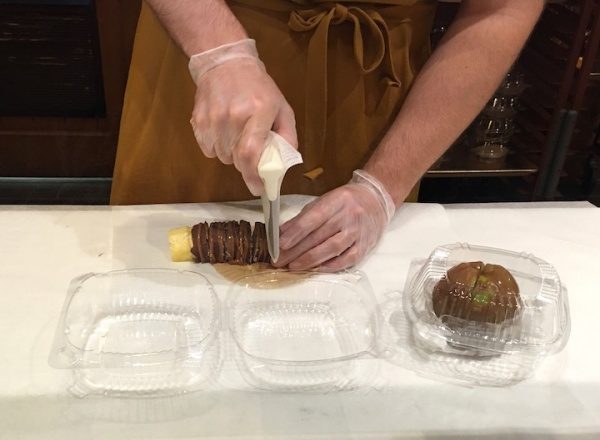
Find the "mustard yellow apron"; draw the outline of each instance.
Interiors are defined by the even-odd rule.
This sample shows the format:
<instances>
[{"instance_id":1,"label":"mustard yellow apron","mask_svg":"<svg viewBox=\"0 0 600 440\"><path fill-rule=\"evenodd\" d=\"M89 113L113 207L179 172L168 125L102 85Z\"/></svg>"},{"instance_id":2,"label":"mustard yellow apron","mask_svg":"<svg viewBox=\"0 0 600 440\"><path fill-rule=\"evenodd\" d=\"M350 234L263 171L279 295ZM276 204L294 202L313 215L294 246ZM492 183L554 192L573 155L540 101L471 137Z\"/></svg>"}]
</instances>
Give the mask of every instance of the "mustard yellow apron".
<instances>
[{"instance_id":1,"label":"mustard yellow apron","mask_svg":"<svg viewBox=\"0 0 600 440\"><path fill-rule=\"evenodd\" d=\"M300 148L305 162L288 171L281 193L320 195L347 182L355 169L362 167L392 122L416 74L425 62L430 52L429 35L435 11L436 0L329 1L309 0L232 0L227 3L257 45L261 59L295 112ZM204 157L195 140L189 121L192 111L195 88L187 69L188 59L168 35L150 9L144 3L139 20L124 104L111 198L111 204L169 203L242 200L252 198L237 170L214 159ZM306 178L305 173L321 167L324 171L316 178Z\"/></svg>"}]
</instances>

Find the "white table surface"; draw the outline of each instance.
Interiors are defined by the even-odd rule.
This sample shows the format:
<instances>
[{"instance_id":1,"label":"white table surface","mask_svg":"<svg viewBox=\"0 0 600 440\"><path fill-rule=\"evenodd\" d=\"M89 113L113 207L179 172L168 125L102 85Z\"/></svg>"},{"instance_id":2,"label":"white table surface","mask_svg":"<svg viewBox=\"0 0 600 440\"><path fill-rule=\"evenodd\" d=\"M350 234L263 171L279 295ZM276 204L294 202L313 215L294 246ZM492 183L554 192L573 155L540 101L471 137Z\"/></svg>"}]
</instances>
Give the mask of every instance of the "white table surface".
<instances>
[{"instance_id":1,"label":"white table surface","mask_svg":"<svg viewBox=\"0 0 600 440\"><path fill-rule=\"evenodd\" d=\"M545 360L532 378L507 388L462 387L428 379L388 363L382 371L378 388L326 394L270 393L241 389L215 389L178 399L146 400L93 398L79 399L68 394L69 371L49 368L47 360L69 281L80 274L122 268L145 267L196 267L191 263L176 264L169 261L165 236L168 229L202 220L238 219L260 220L261 215L254 204L170 205L127 207L0 207L0 439L215 438L479 438L600 438L600 355L598 351L600 296L596 285L600 270L600 210L587 203L549 203L541 204L455 205L407 204L396 214L380 246L360 268L367 274L380 302L392 290L402 289L411 260L425 257L437 245L459 241L530 252L554 264L569 290L572 324L571 338L564 351ZM294 196L284 198L283 219L292 217L308 199ZM205 264L202 271L213 270Z\"/></svg>"}]
</instances>

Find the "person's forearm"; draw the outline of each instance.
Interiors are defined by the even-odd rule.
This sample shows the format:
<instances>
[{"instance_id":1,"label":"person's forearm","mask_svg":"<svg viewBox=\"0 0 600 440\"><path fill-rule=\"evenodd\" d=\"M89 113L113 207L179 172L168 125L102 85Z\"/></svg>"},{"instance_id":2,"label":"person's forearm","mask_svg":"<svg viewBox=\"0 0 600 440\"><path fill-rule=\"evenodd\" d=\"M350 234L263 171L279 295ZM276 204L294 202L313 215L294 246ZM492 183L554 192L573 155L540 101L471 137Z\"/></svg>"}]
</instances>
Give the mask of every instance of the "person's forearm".
<instances>
[{"instance_id":1,"label":"person's forearm","mask_svg":"<svg viewBox=\"0 0 600 440\"><path fill-rule=\"evenodd\" d=\"M416 79L396 119L378 147L365 166L365 170L372 174L384 183L397 206L401 204L419 179L434 162L458 137L481 110L515 60L543 9L544 0L465 0L453 24Z\"/></svg>"},{"instance_id":2,"label":"person's forearm","mask_svg":"<svg viewBox=\"0 0 600 440\"><path fill-rule=\"evenodd\" d=\"M224 44L235 42L248 37L246 32L229 8L224 0L146 0L168 32L189 57Z\"/></svg>"}]
</instances>

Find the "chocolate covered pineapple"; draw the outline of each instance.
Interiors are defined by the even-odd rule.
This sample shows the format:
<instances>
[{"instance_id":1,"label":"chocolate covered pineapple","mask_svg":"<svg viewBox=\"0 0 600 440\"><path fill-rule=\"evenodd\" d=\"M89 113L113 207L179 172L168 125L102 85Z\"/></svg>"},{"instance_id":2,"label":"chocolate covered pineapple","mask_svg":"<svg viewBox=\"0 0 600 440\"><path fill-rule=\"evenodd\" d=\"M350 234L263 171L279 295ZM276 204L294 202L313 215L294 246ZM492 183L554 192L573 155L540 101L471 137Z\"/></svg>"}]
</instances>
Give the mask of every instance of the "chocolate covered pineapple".
<instances>
[{"instance_id":1,"label":"chocolate covered pineapple","mask_svg":"<svg viewBox=\"0 0 600 440\"><path fill-rule=\"evenodd\" d=\"M518 315L521 303L518 285L510 272L500 265L488 264L481 262L459 263L447 271L446 277L439 281L434 288L432 296L434 314L439 317L448 316L476 322L499 324Z\"/></svg>"},{"instance_id":2,"label":"chocolate covered pineapple","mask_svg":"<svg viewBox=\"0 0 600 440\"><path fill-rule=\"evenodd\" d=\"M243 220L239 222L235 221L209 223L205 222L197 224L192 227L182 227L169 231L169 244L172 261L195 261L203 263L225 263L243 265L255 263L269 263L270 259L264 223L256 222L253 231L250 223Z\"/></svg>"}]
</instances>

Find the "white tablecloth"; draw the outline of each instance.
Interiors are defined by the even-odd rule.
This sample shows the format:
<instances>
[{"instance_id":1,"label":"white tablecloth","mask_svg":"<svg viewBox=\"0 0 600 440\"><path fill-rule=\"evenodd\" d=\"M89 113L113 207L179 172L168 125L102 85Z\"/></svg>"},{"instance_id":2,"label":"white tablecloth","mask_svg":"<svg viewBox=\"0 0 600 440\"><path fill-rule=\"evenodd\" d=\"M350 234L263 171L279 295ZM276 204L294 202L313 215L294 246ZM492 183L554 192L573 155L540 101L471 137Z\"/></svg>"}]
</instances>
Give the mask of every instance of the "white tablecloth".
<instances>
[{"instance_id":1,"label":"white tablecloth","mask_svg":"<svg viewBox=\"0 0 600 440\"><path fill-rule=\"evenodd\" d=\"M509 388L463 387L431 380L390 364L385 367L379 388L327 394L294 394L257 392L249 390L216 389L177 399L148 400L78 399L65 392L70 373L48 367L47 359L69 280L83 273L135 267L174 267L167 254L166 231L172 227L204 220L238 219L261 220L256 204L173 205L124 207L0 207L0 439L35 438L245 438L435 438L448 436L482 438L542 438L555 437L600 438L600 355L597 350L598 316L600 301L596 284L600 269L600 210L586 203L538 204L462 205L446 206L409 203L399 210L379 247L360 268L368 274L379 301L390 291L402 289L411 260L426 257L436 245L459 241L530 252L554 264L569 290L572 322L571 338L564 351L545 360L532 378ZM288 196L284 199L283 218L291 218L308 199Z\"/></svg>"}]
</instances>

